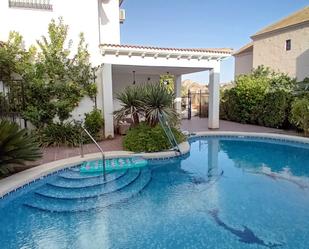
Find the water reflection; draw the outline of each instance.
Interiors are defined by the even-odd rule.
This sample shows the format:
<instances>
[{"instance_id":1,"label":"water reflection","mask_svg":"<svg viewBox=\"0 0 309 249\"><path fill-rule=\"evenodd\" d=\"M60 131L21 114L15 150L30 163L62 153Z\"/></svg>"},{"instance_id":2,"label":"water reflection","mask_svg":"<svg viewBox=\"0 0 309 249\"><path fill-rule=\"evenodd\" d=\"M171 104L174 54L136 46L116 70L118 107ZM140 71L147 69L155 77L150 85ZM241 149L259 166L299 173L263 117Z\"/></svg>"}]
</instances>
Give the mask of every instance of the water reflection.
<instances>
[{"instance_id":1,"label":"water reflection","mask_svg":"<svg viewBox=\"0 0 309 249\"><path fill-rule=\"evenodd\" d=\"M309 148L292 146L288 145L270 143L262 141L232 140L220 140L220 147L229 158L233 160L235 166L242 169L247 173L260 174L271 178L275 180L284 180L289 181L297 185L301 188L309 188L309 182L308 178L309 174Z\"/></svg>"}]
</instances>

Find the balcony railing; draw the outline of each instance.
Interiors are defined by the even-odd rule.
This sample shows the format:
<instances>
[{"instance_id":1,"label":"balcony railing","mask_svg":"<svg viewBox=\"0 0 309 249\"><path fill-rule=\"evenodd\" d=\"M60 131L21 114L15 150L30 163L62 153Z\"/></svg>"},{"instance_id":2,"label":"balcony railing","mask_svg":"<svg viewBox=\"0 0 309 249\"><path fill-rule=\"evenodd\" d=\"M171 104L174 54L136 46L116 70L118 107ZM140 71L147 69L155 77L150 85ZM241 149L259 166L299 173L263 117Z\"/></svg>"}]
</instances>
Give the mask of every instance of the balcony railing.
<instances>
[{"instance_id":1,"label":"balcony railing","mask_svg":"<svg viewBox=\"0 0 309 249\"><path fill-rule=\"evenodd\" d=\"M27 8L32 9L49 10L53 10L53 7L50 0L9 0L9 7L12 8Z\"/></svg>"}]
</instances>

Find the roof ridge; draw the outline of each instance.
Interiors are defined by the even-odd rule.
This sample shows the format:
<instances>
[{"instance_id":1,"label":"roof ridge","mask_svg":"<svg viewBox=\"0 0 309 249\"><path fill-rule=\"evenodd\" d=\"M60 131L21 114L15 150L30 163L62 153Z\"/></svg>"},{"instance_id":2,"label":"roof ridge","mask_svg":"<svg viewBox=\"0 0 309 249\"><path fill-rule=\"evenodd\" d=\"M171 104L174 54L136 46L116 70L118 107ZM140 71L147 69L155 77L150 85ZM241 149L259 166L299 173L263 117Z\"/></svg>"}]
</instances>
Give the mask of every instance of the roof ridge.
<instances>
[{"instance_id":1,"label":"roof ridge","mask_svg":"<svg viewBox=\"0 0 309 249\"><path fill-rule=\"evenodd\" d=\"M267 26L263 28L251 36L251 38L264 34L277 30L278 30L295 25L309 21L309 5L303 8L296 11L287 16L282 18ZM294 17L296 17L302 13L304 13L305 14L305 18L297 21L297 20L292 21L292 23L283 24L285 20L286 22ZM307 10L308 12L308 16L306 16L306 12Z\"/></svg>"},{"instance_id":2,"label":"roof ridge","mask_svg":"<svg viewBox=\"0 0 309 249\"><path fill-rule=\"evenodd\" d=\"M233 56L243 53L243 52L249 50L252 46L253 48L254 43L253 45L253 41L250 42L244 45L235 52L234 51Z\"/></svg>"}]
</instances>

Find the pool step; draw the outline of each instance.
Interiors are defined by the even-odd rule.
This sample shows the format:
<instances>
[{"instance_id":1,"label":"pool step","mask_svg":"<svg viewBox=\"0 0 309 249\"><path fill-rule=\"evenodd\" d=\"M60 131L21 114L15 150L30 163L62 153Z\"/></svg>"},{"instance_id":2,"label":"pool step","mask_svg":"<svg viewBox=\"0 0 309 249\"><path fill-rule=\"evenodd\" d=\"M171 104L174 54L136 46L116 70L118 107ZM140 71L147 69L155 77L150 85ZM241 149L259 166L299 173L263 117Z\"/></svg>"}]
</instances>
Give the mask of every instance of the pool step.
<instances>
[{"instance_id":1,"label":"pool step","mask_svg":"<svg viewBox=\"0 0 309 249\"><path fill-rule=\"evenodd\" d=\"M125 175L128 171L126 170L122 170L124 171L119 171L115 172L112 174L107 174L106 177L105 181L102 174L100 177L94 177L90 178L88 177L84 178L80 178L79 180L67 178L59 177L55 180L52 182L46 184L52 187L65 188L81 188L90 187L107 184L108 183L116 180L120 178Z\"/></svg>"},{"instance_id":2,"label":"pool step","mask_svg":"<svg viewBox=\"0 0 309 249\"><path fill-rule=\"evenodd\" d=\"M68 170L59 174L58 176L65 179L69 179L76 180L92 178L98 178L103 176L103 174L102 172L86 173L80 173L80 171L78 170L74 171L70 170ZM108 175L112 173L113 172L107 172L106 175Z\"/></svg>"},{"instance_id":3,"label":"pool step","mask_svg":"<svg viewBox=\"0 0 309 249\"><path fill-rule=\"evenodd\" d=\"M102 195L92 198L88 198L66 199L52 198L36 195L30 200L24 204L25 206L36 209L49 212L80 212L104 208L115 205L128 200L138 194L148 185L151 180L151 170L143 168L145 169L138 170L138 177L125 186L115 191ZM129 174L131 170L127 173Z\"/></svg>"},{"instance_id":4,"label":"pool step","mask_svg":"<svg viewBox=\"0 0 309 249\"><path fill-rule=\"evenodd\" d=\"M133 182L140 176L141 172L140 170L131 170L119 179L105 184L101 184L89 187L89 186L77 188L65 188L53 187L49 185L46 185L35 192L35 194L45 197L63 199L77 199L96 198L96 197L120 190Z\"/></svg>"},{"instance_id":5,"label":"pool step","mask_svg":"<svg viewBox=\"0 0 309 249\"><path fill-rule=\"evenodd\" d=\"M68 171L75 172L80 172L81 165L78 166L69 168Z\"/></svg>"}]
</instances>

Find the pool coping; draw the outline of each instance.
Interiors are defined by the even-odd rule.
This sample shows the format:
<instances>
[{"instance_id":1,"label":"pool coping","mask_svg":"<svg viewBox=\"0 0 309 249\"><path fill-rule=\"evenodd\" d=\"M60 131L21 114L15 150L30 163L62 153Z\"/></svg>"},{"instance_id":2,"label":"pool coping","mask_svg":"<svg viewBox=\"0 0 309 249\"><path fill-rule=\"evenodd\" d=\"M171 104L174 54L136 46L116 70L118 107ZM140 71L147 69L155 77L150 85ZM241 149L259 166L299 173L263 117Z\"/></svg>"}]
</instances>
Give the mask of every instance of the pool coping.
<instances>
[{"instance_id":1,"label":"pool coping","mask_svg":"<svg viewBox=\"0 0 309 249\"><path fill-rule=\"evenodd\" d=\"M81 156L77 156L59 160L50 162L19 172L13 175L0 180L0 199L2 199L6 196L13 192L15 192L19 189L23 187L53 174L65 169L78 165L84 161L96 160L102 158L102 153L92 153L90 154L85 154L83 158ZM149 153L137 153L126 151L112 151L104 153L106 159L116 158L121 157L127 157L140 156L146 159L152 160L153 159L167 159L177 157L181 154L173 150L166 151ZM190 145L188 141L178 144L182 155L189 153L190 149Z\"/></svg>"},{"instance_id":2,"label":"pool coping","mask_svg":"<svg viewBox=\"0 0 309 249\"><path fill-rule=\"evenodd\" d=\"M82 158L79 156L63 159L47 163L31 168L0 180L0 199L19 189L36 181L42 179L59 171L78 165L84 161L100 159L101 157L101 153L90 153L92 154L87 154ZM206 131L202 132L196 132L188 138L194 138L212 136L233 136L250 137L270 139L308 144L309 146L309 138L295 136L282 134L269 133L222 131ZM135 153L127 151L115 151L105 152L106 159L121 157L125 157L140 156L146 159L152 160L159 159L167 159L177 157L180 155L176 152L171 150L167 151L150 153ZM182 155L189 153L190 149L189 140L178 145Z\"/></svg>"},{"instance_id":3,"label":"pool coping","mask_svg":"<svg viewBox=\"0 0 309 249\"><path fill-rule=\"evenodd\" d=\"M298 143L307 144L309 145L309 137L303 137L291 135L272 133L251 132L221 131L203 131L201 132L194 132L190 137L190 138L194 138L206 136L220 136L245 137L250 137L259 138L272 139L281 141L286 142L294 142Z\"/></svg>"}]
</instances>

